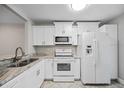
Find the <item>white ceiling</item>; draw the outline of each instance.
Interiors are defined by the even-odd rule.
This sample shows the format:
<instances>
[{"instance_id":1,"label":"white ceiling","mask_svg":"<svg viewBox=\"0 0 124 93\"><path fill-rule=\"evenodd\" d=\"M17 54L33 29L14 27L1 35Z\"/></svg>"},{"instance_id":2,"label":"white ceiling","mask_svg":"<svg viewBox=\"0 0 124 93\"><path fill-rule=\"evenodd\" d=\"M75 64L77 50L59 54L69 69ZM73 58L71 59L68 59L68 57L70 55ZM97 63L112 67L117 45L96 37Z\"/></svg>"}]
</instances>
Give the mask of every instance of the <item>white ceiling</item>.
<instances>
[{"instance_id":1,"label":"white ceiling","mask_svg":"<svg viewBox=\"0 0 124 93\"><path fill-rule=\"evenodd\" d=\"M124 13L124 4L94 4L90 5L86 8L83 10L79 12L73 11L73 10L69 8L67 4L19 4L15 5L15 6L23 10L24 13L35 22L48 21L55 21L53 20L60 21L102 21L109 20Z\"/></svg>"},{"instance_id":2,"label":"white ceiling","mask_svg":"<svg viewBox=\"0 0 124 93\"><path fill-rule=\"evenodd\" d=\"M4 5L0 5L0 23L24 23L24 20L17 15L5 6Z\"/></svg>"}]
</instances>

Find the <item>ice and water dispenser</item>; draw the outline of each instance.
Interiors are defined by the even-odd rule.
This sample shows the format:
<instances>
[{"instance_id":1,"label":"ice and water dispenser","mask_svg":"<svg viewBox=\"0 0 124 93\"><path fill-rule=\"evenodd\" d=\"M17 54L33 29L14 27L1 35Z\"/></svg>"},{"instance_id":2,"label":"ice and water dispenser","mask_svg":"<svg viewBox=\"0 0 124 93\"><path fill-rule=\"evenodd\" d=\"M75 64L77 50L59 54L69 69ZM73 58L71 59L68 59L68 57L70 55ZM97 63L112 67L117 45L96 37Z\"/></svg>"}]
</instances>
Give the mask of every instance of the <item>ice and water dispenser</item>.
<instances>
[{"instance_id":1,"label":"ice and water dispenser","mask_svg":"<svg viewBox=\"0 0 124 93\"><path fill-rule=\"evenodd\" d=\"M87 45L86 48L86 55L91 55L92 53L92 45Z\"/></svg>"}]
</instances>

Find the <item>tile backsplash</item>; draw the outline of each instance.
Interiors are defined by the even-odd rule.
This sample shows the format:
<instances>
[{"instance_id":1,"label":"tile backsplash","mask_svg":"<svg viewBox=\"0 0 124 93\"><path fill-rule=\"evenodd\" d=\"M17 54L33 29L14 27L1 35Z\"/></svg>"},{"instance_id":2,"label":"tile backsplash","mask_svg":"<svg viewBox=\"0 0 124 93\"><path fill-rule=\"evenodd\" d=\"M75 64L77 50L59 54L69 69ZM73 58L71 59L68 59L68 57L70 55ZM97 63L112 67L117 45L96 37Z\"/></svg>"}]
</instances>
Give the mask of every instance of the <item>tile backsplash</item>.
<instances>
[{"instance_id":1,"label":"tile backsplash","mask_svg":"<svg viewBox=\"0 0 124 93\"><path fill-rule=\"evenodd\" d=\"M36 54L36 55L47 56L54 56L55 49L58 48L72 48L73 54L75 57L77 54L77 47L73 46L65 45L58 46L60 45L56 46L36 46L34 47Z\"/></svg>"},{"instance_id":2,"label":"tile backsplash","mask_svg":"<svg viewBox=\"0 0 124 93\"><path fill-rule=\"evenodd\" d=\"M54 56L54 47L52 46L37 46L33 49L35 49L36 55L47 56Z\"/></svg>"}]
</instances>

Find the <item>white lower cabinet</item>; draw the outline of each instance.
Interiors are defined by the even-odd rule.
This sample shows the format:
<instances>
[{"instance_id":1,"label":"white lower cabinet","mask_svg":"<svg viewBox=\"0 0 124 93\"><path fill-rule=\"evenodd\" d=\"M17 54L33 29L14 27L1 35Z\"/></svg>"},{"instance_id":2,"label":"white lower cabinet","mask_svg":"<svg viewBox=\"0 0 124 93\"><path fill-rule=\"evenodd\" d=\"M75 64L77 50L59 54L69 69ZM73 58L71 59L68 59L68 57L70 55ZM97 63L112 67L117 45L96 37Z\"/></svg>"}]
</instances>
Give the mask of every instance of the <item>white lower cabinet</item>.
<instances>
[{"instance_id":1,"label":"white lower cabinet","mask_svg":"<svg viewBox=\"0 0 124 93\"><path fill-rule=\"evenodd\" d=\"M80 58L75 58L75 62L74 65L75 63L74 67L75 65L75 69L74 72L75 70L74 77L77 81L78 80L80 79Z\"/></svg>"},{"instance_id":2,"label":"white lower cabinet","mask_svg":"<svg viewBox=\"0 0 124 93\"><path fill-rule=\"evenodd\" d=\"M5 84L0 88L39 88L43 82L44 80L44 62L42 61L38 63L33 66L16 77Z\"/></svg>"},{"instance_id":3,"label":"white lower cabinet","mask_svg":"<svg viewBox=\"0 0 124 93\"><path fill-rule=\"evenodd\" d=\"M16 77L5 84L0 88L22 88L27 87L27 81L26 74L27 76L27 71L24 72Z\"/></svg>"},{"instance_id":4,"label":"white lower cabinet","mask_svg":"<svg viewBox=\"0 0 124 93\"><path fill-rule=\"evenodd\" d=\"M27 78L27 85L28 83L27 87L30 86L30 88L36 88L40 87L44 80L44 72L43 74L44 70L43 72L44 69L42 68L43 66L42 67L43 63L41 62L38 63L27 71L27 76L29 76L25 78Z\"/></svg>"},{"instance_id":5,"label":"white lower cabinet","mask_svg":"<svg viewBox=\"0 0 124 93\"><path fill-rule=\"evenodd\" d=\"M44 61L45 69L45 73L44 76L45 74L45 79L48 80L54 79L53 78L53 59L45 59Z\"/></svg>"}]
</instances>

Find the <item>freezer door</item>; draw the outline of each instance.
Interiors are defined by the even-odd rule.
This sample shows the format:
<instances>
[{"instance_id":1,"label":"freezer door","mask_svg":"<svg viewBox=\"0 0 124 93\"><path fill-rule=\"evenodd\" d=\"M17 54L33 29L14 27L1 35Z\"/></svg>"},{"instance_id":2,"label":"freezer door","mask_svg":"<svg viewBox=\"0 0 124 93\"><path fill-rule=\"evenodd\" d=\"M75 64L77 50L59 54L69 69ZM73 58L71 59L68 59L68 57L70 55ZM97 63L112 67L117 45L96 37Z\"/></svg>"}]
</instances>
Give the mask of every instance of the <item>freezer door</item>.
<instances>
[{"instance_id":1,"label":"freezer door","mask_svg":"<svg viewBox=\"0 0 124 93\"><path fill-rule=\"evenodd\" d=\"M95 48L93 40L94 40L94 33L90 32L84 32L82 36L82 51L81 66L81 81L85 84L94 84L95 82L95 52L94 48Z\"/></svg>"}]
</instances>

